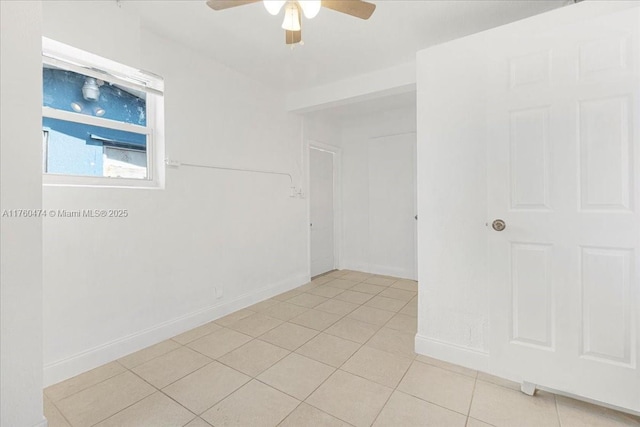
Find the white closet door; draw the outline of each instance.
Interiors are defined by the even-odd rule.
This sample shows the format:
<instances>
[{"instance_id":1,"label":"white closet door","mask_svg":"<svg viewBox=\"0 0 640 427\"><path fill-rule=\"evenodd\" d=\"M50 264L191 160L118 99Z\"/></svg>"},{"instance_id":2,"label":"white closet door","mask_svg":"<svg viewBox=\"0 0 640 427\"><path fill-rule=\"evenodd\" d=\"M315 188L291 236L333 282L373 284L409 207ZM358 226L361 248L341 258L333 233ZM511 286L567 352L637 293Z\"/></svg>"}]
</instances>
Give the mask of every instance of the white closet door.
<instances>
[{"instance_id":1,"label":"white closet door","mask_svg":"<svg viewBox=\"0 0 640 427\"><path fill-rule=\"evenodd\" d=\"M311 246L311 277L322 274L335 268L334 253L334 165L333 153L311 148L310 153L310 192Z\"/></svg>"},{"instance_id":2,"label":"white closet door","mask_svg":"<svg viewBox=\"0 0 640 427\"><path fill-rule=\"evenodd\" d=\"M415 183L416 141L415 133L371 139L368 146L369 164L369 252L370 272L414 279L416 278L416 187Z\"/></svg>"},{"instance_id":3,"label":"white closet door","mask_svg":"<svg viewBox=\"0 0 640 427\"><path fill-rule=\"evenodd\" d=\"M638 7L569 25L560 25L556 30L542 34L519 34L488 49L490 83L487 87L488 141L489 227L494 219L505 220L505 231L490 230L491 369L496 373L640 411L640 372L638 368L638 339L640 226L638 173L640 146L639 106L640 94L638 30L640 15Z\"/></svg>"}]
</instances>

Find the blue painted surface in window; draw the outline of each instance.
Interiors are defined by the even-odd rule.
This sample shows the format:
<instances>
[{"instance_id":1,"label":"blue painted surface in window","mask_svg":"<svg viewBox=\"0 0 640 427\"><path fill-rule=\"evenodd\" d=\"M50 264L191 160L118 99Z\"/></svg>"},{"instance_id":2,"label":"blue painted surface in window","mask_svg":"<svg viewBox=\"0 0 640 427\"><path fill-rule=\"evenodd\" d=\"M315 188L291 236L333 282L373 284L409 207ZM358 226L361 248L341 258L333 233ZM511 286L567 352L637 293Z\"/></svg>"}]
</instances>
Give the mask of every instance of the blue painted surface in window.
<instances>
[{"instance_id":1,"label":"blue painted surface in window","mask_svg":"<svg viewBox=\"0 0 640 427\"><path fill-rule=\"evenodd\" d=\"M42 128L48 132L47 159L47 173L90 176L103 176L103 147L107 145L146 150L146 135L44 117ZM88 101L83 98L82 89L86 77L70 71L55 69L43 68L43 105L60 110L75 112L72 107L72 102L82 106L81 114L95 115L98 108L104 109L103 118L139 125L146 126L146 101L108 83L100 86L100 95L97 101Z\"/></svg>"},{"instance_id":2,"label":"blue painted surface in window","mask_svg":"<svg viewBox=\"0 0 640 427\"><path fill-rule=\"evenodd\" d=\"M86 76L70 71L43 67L43 105L60 110L101 117L122 122L146 126L146 101L141 98L107 82L99 87L100 93L97 102L83 99L82 88L85 82ZM72 104L81 109L79 112L73 109ZM97 112L101 109L105 113L101 115Z\"/></svg>"},{"instance_id":3,"label":"blue painted surface in window","mask_svg":"<svg viewBox=\"0 0 640 427\"><path fill-rule=\"evenodd\" d=\"M103 145L109 145L129 147L146 151L146 136L129 132L94 126L78 124L73 122L49 118L43 118L43 127L48 133L47 162L47 172L57 174L96 176L103 176Z\"/></svg>"}]
</instances>

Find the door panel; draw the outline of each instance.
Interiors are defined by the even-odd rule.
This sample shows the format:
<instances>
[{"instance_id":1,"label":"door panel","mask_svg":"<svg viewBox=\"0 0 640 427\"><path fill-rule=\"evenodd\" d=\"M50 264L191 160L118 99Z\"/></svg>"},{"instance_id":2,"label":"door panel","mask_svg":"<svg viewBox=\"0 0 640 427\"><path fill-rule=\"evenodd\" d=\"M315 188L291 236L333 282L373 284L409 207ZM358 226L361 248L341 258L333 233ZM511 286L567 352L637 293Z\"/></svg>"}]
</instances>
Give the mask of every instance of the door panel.
<instances>
[{"instance_id":1,"label":"door panel","mask_svg":"<svg viewBox=\"0 0 640 427\"><path fill-rule=\"evenodd\" d=\"M636 176L640 149L639 103L640 95L638 30L640 14L637 7L558 28L543 34L521 34L492 48L488 55L487 113L489 222L498 217L506 221L506 230L498 232L489 228L491 361L493 373L537 384L640 411L640 371L638 367L638 341L640 218L635 205L639 190Z\"/></svg>"},{"instance_id":2,"label":"door panel","mask_svg":"<svg viewBox=\"0 0 640 427\"><path fill-rule=\"evenodd\" d=\"M581 253L581 263L582 321L582 355L599 361L619 363L632 367L632 352L633 342L629 300L632 295L631 288L631 275L632 251L603 248L587 248L583 247Z\"/></svg>"},{"instance_id":3,"label":"door panel","mask_svg":"<svg viewBox=\"0 0 640 427\"><path fill-rule=\"evenodd\" d=\"M555 332L555 317L554 302L551 275L551 260L554 246L546 244L535 244L511 243L511 264L512 322L512 341L548 349L553 349Z\"/></svg>"},{"instance_id":4,"label":"door panel","mask_svg":"<svg viewBox=\"0 0 640 427\"><path fill-rule=\"evenodd\" d=\"M549 107L542 107L510 112L510 129L511 155L510 159L511 177L510 183L511 201L511 209L532 209L549 210L549 171L550 165L548 141L549 137Z\"/></svg>"},{"instance_id":5,"label":"door panel","mask_svg":"<svg viewBox=\"0 0 640 427\"><path fill-rule=\"evenodd\" d=\"M310 148L310 192L311 246L311 277L322 274L335 268L334 253L334 171L333 153Z\"/></svg>"},{"instance_id":6,"label":"door panel","mask_svg":"<svg viewBox=\"0 0 640 427\"><path fill-rule=\"evenodd\" d=\"M632 195L630 138L629 129L630 117L629 96L617 96L600 99L592 99L579 102L579 114L578 118L580 129L579 138L580 142L581 196L581 207L583 211L596 210L628 211L631 207Z\"/></svg>"}]
</instances>

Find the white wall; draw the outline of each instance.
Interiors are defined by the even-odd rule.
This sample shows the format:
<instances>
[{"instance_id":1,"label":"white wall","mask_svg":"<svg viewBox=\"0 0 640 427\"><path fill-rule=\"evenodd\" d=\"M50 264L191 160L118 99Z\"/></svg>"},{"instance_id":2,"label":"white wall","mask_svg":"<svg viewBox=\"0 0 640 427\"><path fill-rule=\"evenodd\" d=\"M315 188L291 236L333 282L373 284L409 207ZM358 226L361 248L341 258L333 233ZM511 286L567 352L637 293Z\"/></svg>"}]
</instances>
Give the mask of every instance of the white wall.
<instances>
[{"instance_id":1,"label":"white wall","mask_svg":"<svg viewBox=\"0 0 640 427\"><path fill-rule=\"evenodd\" d=\"M2 216L0 223L0 426L5 427L45 425L43 414L42 376L42 221L39 217L15 218ZM0 53L0 91L2 95L0 109L0 211L19 209L38 209L42 207L41 161L41 105L42 101L41 80L41 2L4 2L0 3Z\"/></svg>"},{"instance_id":2,"label":"white wall","mask_svg":"<svg viewBox=\"0 0 640 427\"><path fill-rule=\"evenodd\" d=\"M45 383L53 383L295 286L303 284L308 278L306 201L289 197L291 187L287 177L181 167L167 169L165 190L141 190L98 188L44 187L43 204L50 209L101 208L129 209L128 219L48 219L44 225ZM44 9L44 36L155 72L165 78L166 156L185 162L275 170L291 173L298 187L302 173L302 119L286 112L280 95L187 48L140 28L140 20L124 5L119 9L114 2L47 2ZM97 14L101 20L93 20L92 31L77 31L75 24ZM103 34L114 34L109 26L117 21L120 34L115 42ZM223 289L223 297L217 300L214 288Z\"/></svg>"},{"instance_id":3,"label":"white wall","mask_svg":"<svg viewBox=\"0 0 640 427\"><path fill-rule=\"evenodd\" d=\"M342 178L342 199L343 225L342 264L343 268L383 274L392 274L388 271L381 271L379 266L371 262L369 251L369 241L370 235L369 218L377 213L370 210L369 201L369 164L368 145L373 138L416 132L415 108L409 107L352 117L344 121L342 127L341 144L343 157Z\"/></svg>"},{"instance_id":4,"label":"white wall","mask_svg":"<svg viewBox=\"0 0 640 427\"><path fill-rule=\"evenodd\" d=\"M485 154L485 130L483 68L479 59L483 48L465 38L418 52L418 108L417 115L418 145L417 149L418 177L418 209L422 219L418 225L418 261L419 295L417 351L466 365L474 364L479 368L486 362L488 317L486 254L486 233L485 228L487 205Z\"/></svg>"}]
</instances>

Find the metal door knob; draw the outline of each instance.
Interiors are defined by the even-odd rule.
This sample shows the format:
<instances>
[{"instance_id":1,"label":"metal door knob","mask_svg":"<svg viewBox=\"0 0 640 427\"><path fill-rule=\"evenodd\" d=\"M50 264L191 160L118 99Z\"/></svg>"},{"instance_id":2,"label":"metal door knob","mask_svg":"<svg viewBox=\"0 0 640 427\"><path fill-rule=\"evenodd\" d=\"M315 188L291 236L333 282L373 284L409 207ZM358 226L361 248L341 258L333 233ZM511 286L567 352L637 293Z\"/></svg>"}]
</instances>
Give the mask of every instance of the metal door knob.
<instances>
[{"instance_id":1,"label":"metal door knob","mask_svg":"<svg viewBox=\"0 0 640 427\"><path fill-rule=\"evenodd\" d=\"M499 219L493 220L492 227L494 230L499 232L504 230L506 228L506 224L503 220Z\"/></svg>"}]
</instances>

